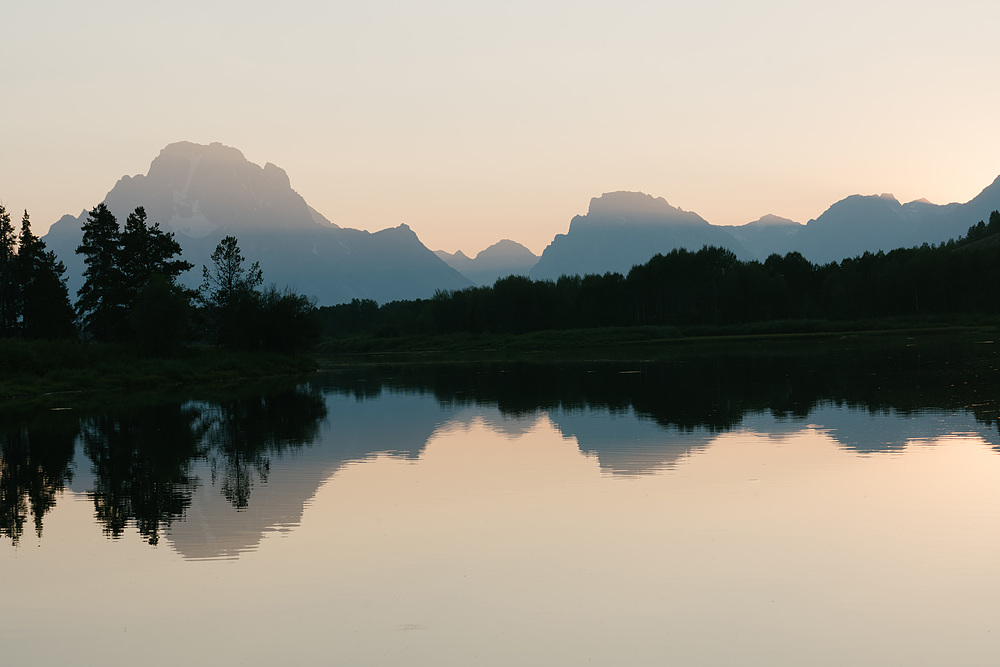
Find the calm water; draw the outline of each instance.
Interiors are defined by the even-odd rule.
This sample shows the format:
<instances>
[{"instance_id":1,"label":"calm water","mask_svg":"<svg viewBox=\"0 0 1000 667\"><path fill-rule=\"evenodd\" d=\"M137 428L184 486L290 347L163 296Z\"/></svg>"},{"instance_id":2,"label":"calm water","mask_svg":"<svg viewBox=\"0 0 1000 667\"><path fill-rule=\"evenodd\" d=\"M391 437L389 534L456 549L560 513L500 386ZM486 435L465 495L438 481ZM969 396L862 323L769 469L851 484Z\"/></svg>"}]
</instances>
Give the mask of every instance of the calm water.
<instances>
[{"instance_id":1,"label":"calm water","mask_svg":"<svg viewBox=\"0 0 1000 667\"><path fill-rule=\"evenodd\" d=\"M972 337L957 344L920 341L860 351L803 349L739 355L695 354L671 361L385 366L338 370L304 385L112 405L9 413L0 421L0 567L4 604L0 616L2 664L290 665L992 665L1000 651L1000 438L996 418L1000 395L992 343Z\"/></svg>"}]
</instances>

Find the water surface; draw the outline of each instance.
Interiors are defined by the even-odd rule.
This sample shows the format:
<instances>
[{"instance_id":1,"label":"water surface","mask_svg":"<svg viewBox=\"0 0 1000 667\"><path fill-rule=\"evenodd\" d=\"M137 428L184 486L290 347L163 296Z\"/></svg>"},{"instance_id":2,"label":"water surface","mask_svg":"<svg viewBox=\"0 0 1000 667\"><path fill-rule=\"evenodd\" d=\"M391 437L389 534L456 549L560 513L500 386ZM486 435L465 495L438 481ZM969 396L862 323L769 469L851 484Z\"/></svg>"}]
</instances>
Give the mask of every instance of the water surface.
<instances>
[{"instance_id":1,"label":"water surface","mask_svg":"<svg viewBox=\"0 0 1000 667\"><path fill-rule=\"evenodd\" d=\"M837 353L690 359L682 363L630 362L386 366L346 369L272 392L6 416L3 430L0 564L6 611L0 613L0 641L9 664L241 664L450 665L993 664L999 647L1000 451L992 354L939 346L894 356L882 350L851 360Z\"/></svg>"}]
</instances>

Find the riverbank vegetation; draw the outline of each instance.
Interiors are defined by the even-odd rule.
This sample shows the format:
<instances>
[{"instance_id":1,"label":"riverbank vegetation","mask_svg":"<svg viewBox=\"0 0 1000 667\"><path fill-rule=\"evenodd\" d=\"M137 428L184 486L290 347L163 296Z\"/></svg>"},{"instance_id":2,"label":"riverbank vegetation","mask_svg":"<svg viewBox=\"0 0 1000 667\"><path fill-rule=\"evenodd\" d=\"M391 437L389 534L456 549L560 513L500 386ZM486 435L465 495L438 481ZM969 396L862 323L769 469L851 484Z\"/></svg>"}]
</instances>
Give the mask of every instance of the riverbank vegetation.
<instances>
[{"instance_id":1,"label":"riverbank vegetation","mask_svg":"<svg viewBox=\"0 0 1000 667\"><path fill-rule=\"evenodd\" d=\"M16 235L8 213L0 205L0 338L66 340L139 346L151 355L164 357L180 353L185 345L213 345L226 350L292 353L304 350L319 336L314 304L304 296L275 286L264 287L263 275L257 262L247 267L235 236L224 237L211 257L212 265L202 267L203 283L199 290L188 289L177 281L180 275L194 266L180 257L182 251L173 234L148 223L144 207L135 208L122 226L103 203L93 208L82 228L82 242L76 252L84 256L84 282L73 307L64 280L65 267L37 236L31 233L28 212L24 214L20 235Z\"/></svg>"},{"instance_id":2,"label":"riverbank vegetation","mask_svg":"<svg viewBox=\"0 0 1000 667\"><path fill-rule=\"evenodd\" d=\"M43 400L75 404L91 402L97 396L106 397L117 393L157 392L195 384L244 382L264 378L310 373L316 369L315 358L309 355L292 355L269 352L229 350L202 346L188 346L169 356L153 355L140 346L112 343L91 343L72 340L21 340L8 338L0 340L0 400L7 403Z\"/></svg>"},{"instance_id":3,"label":"riverbank vegetation","mask_svg":"<svg viewBox=\"0 0 1000 667\"><path fill-rule=\"evenodd\" d=\"M126 389L150 383L178 384L300 372L315 364L294 354L439 353L473 352L477 354L651 347L696 340L843 334L862 331L993 327L1000 322L1000 303L993 290L1000 281L1000 211L970 228L966 236L941 244L867 254L824 265L813 264L797 253L770 256L764 261L742 261L725 248L677 249L621 274L566 276L551 282L510 275L491 286L437 293L433 298L381 304L366 299L317 309L305 296L265 284L259 264L247 263L234 236L220 241L197 291L183 286L177 278L193 265L185 260L173 235L148 222L142 206L129 215L123 227L102 203L90 211L77 252L85 256L85 281L74 307L65 285L65 268L32 231L26 211L18 234L0 205L0 399L56 392Z\"/></svg>"},{"instance_id":4,"label":"riverbank vegetation","mask_svg":"<svg viewBox=\"0 0 1000 667\"><path fill-rule=\"evenodd\" d=\"M162 388L197 382L215 382L299 373L315 369L314 359L296 354L307 351L320 333L314 305L304 296L272 286L263 287L263 275L256 262L247 267L235 237L223 238L211 258L212 266L203 267L203 287L195 291L180 285L177 277L194 266L180 257L181 250L172 233L163 232L157 224L148 225L143 207L136 208L122 227L103 203L90 211L77 252L85 257L84 281L74 308L65 283L65 267L32 231L27 211L17 234L7 211L0 205L0 400L15 400L62 392L80 393Z\"/></svg>"}]
</instances>

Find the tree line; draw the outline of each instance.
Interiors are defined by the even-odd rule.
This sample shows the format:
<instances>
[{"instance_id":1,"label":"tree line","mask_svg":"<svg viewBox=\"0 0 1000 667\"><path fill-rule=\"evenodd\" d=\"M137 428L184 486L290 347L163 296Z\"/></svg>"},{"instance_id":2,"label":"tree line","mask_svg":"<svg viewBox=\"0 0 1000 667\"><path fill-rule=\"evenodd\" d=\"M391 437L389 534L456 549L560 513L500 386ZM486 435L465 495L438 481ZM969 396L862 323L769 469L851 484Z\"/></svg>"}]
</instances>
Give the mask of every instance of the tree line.
<instances>
[{"instance_id":1,"label":"tree line","mask_svg":"<svg viewBox=\"0 0 1000 667\"><path fill-rule=\"evenodd\" d=\"M787 320L858 320L905 316L1000 315L1000 305L995 290L1000 281L1000 212L994 210L989 219L971 227L966 236L940 244L875 252L822 265L812 263L797 252L770 255L765 261L741 261L728 249L708 246L696 251L677 249L656 256L625 274L563 276L556 280L536 280L514 275L499 279L493 285L437 293L430 299L391 302L379 306L375 301L356 299L349 303L319 309L326 334L333 337L468 333L518 334L533 331L599 327L728 325Z\"/></svg>"},{"instance_id":2,"label":"tree line","mask_svg":"<svg viewBox=\"0 0 1000 667\"><path fill-rule=\"evenodd\" d=\"M163 231L157 223L149 224L144 207L135 208L122 226L103 202L91 210L82 228L82 241L76 252L84 257L84 283L73 306L65 282L65 266L31 230L28 212L24 212L20 234L16 234L8 213L0 204L0 337L43 338L74 338L104 342L135 343L162 352L170 352L186 342L201 341L236 349L290 352L307 346L320 333L313 303L305 296L273 286L263 287L263 275L257 261L247 267L236 238L229 235L220 242L211 257L212 266L203 266L201 289L191 290L178 281L180 275L195 266L181 257L181 248L173 233Z\"/></svg>"}]
</instances>

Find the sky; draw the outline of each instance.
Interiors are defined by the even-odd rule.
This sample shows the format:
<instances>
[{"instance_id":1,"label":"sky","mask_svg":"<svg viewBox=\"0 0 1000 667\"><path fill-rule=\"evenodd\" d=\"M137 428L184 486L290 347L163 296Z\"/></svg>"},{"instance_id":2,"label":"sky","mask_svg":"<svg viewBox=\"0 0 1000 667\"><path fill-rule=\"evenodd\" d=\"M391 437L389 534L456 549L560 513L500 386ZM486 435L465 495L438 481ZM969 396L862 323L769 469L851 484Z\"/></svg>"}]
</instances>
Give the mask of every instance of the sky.
<instances>
[{"instance_id":1,"label":"sky","mask_svg":"<svg viewBox=\"0 0 1000 667\"><path fill-rule=\"evenodd\" d=\"M139 3L119 0L8 0L0 5L0 202L16 214L27 208L38 234L63 215L93 208L123 175L143 174L163 147L175 141L218 142L240 149L250 161L285 168L293 186L314 208L339 225L373 231L407 223L429 248L473 254L502 238L514 239L538 253L602 192L642 191L699 214L713 224L743 224L770 213L805 222L847 195L892 193L903 202L924 197L936 203L969 200L1000 175L1000 53L996 37L1000 6L995 0L909 1L637 1L545 0L392 2L176 0Z\"/></svg>"}]
</instances>

